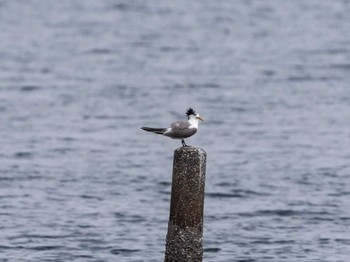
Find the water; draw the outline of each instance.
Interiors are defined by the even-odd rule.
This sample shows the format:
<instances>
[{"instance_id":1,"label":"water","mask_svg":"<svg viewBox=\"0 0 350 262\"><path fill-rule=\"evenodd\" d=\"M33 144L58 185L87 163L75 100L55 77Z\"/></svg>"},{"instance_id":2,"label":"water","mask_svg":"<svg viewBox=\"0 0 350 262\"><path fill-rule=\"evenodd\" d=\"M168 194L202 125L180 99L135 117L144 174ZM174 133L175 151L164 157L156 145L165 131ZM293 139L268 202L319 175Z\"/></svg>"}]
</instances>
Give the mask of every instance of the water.
<instances>
[{"instance_id":1,"label":"water","mask_svg":"<svg viewBox=\"0 0 350 262\"><path fill-rule=\"evenodd\" d=\"M162 261L168 220L173 150L181 145L180 141L152 135L139 129L142 125L163 126L174 120L183 119L186 110L190 105L208 120L187 143L204 149L208 152L205 206L204 247L204 261L226 262L237 261L302 261L347 262L350 254L350 163L350 94L349 90L350 72L350 1L290 1L119 1L58 1L0 1L0 162L0 261Z\"/></svg>"}]
</instances>

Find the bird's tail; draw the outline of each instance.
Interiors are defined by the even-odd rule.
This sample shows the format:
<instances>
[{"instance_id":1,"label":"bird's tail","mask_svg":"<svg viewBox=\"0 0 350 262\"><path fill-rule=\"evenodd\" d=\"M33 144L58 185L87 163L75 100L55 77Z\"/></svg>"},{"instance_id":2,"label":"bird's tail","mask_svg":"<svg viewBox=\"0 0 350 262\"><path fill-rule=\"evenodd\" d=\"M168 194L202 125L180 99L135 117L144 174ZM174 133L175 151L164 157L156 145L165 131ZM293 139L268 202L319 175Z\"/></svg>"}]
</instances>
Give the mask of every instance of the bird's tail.
<instances>
[{"instance_id":1,"label":"bird's tail","mask_svg":"<svg viewBox=\"0 0 350 262\"><path fill-rule=\"evenodd\" d=\"M146 131L151 132L158 134L162 134L168 129L166 128L157 128L145 127L141 127L141 129Z\"/></svg>"}]
</instances>

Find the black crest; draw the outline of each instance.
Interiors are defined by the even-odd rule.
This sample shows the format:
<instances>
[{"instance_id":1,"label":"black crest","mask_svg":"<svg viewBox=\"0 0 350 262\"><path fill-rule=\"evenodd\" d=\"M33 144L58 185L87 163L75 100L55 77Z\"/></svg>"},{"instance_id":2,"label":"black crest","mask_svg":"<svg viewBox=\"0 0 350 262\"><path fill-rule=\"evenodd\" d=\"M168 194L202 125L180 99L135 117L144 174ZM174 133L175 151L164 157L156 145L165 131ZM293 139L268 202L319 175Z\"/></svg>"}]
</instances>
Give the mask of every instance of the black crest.
<instances>
[{"instance_id":1,"label":"black crest","mask_svg":"<svg viewBox=\"0 0 350 262\"><path fill-rule=\"evenodd\" d=\"M186 113L186 114L189 118L190 115L196 115L195 111L191 108L189 108Z\"/></svg>"}]
</instances>

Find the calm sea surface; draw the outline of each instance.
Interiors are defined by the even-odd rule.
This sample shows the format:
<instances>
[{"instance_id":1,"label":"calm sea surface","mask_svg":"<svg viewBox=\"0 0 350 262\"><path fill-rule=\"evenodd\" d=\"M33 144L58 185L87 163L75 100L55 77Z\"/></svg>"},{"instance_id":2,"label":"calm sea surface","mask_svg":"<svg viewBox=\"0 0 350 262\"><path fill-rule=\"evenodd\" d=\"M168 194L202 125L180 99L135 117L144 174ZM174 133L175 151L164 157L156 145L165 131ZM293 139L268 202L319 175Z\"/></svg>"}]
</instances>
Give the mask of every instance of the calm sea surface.
<instances>
[{"instance_id":1,"label":"calm sea surface","mask_svg":"<svg viewBox=\"0 0 350 262\"><path fill-rule=\"evenodd\" d=\"M165 127L174 120L185 119L185 110L191 106L207 119L195 136L187 140L188 144L203 148L208 153L207 166L204 236L204 261L211 262L346 262L350 260L350 0L307 0L279 1L270 0L212 1L153 1L71 0L51 1L29 0L0 1L0 261L79 261L158 262L163 260L169 210L173 151L182 144L178 141L142 132L141 125Z\"/></svg>"}]
</instances>

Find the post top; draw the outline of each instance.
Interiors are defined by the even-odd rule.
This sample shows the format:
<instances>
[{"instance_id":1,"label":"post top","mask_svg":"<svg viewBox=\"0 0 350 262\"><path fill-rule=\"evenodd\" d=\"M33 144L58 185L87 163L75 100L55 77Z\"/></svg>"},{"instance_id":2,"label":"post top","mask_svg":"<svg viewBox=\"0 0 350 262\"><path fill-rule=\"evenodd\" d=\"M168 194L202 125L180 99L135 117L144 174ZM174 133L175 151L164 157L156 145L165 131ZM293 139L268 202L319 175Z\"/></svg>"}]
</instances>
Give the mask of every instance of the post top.
<instances>
[{"instance_id":1,"label":"post top","mask_svg":"<svg viewBox=\"0 0 350 262\"><path fill-rule=\"evenodd\" d=\"M176 149L174 153L196 153L202 155L202 154L206 155L206 151L200 148L198 148L190 146L186 146L184 147L180 147Z\"/></svg>"}]
</instances>

